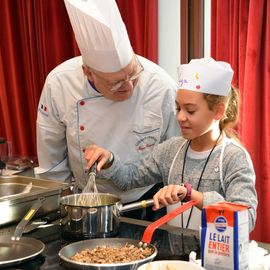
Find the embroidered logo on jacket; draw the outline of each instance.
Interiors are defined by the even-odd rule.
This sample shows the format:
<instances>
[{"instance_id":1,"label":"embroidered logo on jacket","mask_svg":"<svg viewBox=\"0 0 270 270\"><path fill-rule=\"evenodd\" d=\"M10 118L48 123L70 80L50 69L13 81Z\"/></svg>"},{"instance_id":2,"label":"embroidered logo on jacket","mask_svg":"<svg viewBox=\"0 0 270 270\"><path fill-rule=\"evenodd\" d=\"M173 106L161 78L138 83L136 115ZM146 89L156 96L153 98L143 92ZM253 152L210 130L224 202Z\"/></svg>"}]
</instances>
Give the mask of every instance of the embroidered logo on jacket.
<instances>
[{"instance_id":1,"label":"embroidered logo on jacket","mask_svg":"<svg viewBox=\"0 0 270 270\"><path fill-rule=\"evenodd\" d=\"M148 137L141 138L136 144L136 150L139 152L143 152L147 151L147 152L152 149L152 147L156 144L157 140L158 139L152 136L146 136Z\"/></svg>"}]
</instances>

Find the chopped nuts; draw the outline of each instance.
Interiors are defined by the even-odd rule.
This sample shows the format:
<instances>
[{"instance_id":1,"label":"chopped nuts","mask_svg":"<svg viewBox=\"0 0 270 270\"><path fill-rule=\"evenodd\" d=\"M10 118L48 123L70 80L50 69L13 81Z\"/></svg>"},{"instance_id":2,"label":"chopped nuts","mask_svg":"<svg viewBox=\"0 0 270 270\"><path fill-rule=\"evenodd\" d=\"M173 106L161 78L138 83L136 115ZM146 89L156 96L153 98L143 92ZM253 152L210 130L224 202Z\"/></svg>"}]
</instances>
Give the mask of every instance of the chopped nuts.
<instances>
[{"instance_id":1,"label":"chopped nuts","mask_svg":"<svg viewBox=\"0 0 270 270\"><path fill-rule=\"evenodd\" d=\"M82 250L71 257L72 260L85 263L105 264L126 263L131 262L143 259L148 257L153 254L153 249L150 247L143 248L137 247L131 244L126 243L125 246L121 247L99 246L93 249L86 249Z\"/></svg>"}]
</instances>

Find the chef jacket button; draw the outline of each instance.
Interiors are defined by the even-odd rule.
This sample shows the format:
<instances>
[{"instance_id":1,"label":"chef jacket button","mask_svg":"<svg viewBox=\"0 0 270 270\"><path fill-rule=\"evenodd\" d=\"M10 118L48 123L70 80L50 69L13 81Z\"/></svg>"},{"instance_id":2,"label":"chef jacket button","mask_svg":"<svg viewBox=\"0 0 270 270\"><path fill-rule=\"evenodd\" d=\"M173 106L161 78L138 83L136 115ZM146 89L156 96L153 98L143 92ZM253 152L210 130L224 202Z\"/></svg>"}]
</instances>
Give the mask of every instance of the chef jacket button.
<instances>
[{"instance_id":1,"label":"chef jacket button","mask_svg":"<svg viewBox=\"0 0 270 270\"><path fill-rule=\"evenodd\" d=\"M85 103L84 101L80 101L80 105L82 106L86 104Z\"/></svg>"},{"instance_id":2,"label":"chef jacket button","mask_svg":"<svg viewBox=\"0 0 270 270\"><path fill-rule=\"evenodd\" d=\"M220 171L219 170L219 168L217 167L213 170L216 172Z\"/></svg>"},{"instance_id":3,"label":"chef jacket button","mask_svg":"<svg viewBox=\"0 0 270 270\"><path fill-rule=\"evenodd\" d=\"M80 127L81 132L82 130L83 132L85 128L82 124Z\"/></svg>"}]
</instances>

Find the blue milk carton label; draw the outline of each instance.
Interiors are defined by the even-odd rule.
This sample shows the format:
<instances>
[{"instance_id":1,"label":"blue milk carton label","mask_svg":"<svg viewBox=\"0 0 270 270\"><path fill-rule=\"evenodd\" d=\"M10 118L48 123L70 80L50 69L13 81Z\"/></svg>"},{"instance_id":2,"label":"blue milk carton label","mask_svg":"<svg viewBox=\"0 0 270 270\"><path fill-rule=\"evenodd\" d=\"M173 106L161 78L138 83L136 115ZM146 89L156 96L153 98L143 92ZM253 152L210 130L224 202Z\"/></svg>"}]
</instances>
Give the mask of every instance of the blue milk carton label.
<instances>
[{"instance_id":1,"label":"blue milk carton label","mask_svg":"<svg viewBox=\"0 0 270 270\"><path fill-rule=\"evenodd\" d=\"M202 266L208 270L237 270L248 269L249 234L248 211L246 206L223 202L221 202L204 207L202 211L201 244L202 258Z\"/></svg>"}]
</instances>

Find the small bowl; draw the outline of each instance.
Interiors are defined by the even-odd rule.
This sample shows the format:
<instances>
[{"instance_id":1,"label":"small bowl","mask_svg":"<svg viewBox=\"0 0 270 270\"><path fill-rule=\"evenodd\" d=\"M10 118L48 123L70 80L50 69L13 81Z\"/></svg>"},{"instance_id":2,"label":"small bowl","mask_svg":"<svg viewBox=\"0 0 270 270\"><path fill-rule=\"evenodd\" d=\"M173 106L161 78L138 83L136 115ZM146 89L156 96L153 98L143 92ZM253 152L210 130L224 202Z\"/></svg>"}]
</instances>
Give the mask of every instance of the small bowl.
<instances>
[{"instance_id":1,"label":"small bowl","mask_svg":"<svg viewBox=\"0 0 270 270\"><path fill-rule=\"evenodd\" d=\"M136 270L177 270L181 269L188 270L204 270L206 269L197 264L185 261L175 260L162 260L160 261L155 261L144 264L137 268L139 269Z\"/></svg>"}]
</instances>

